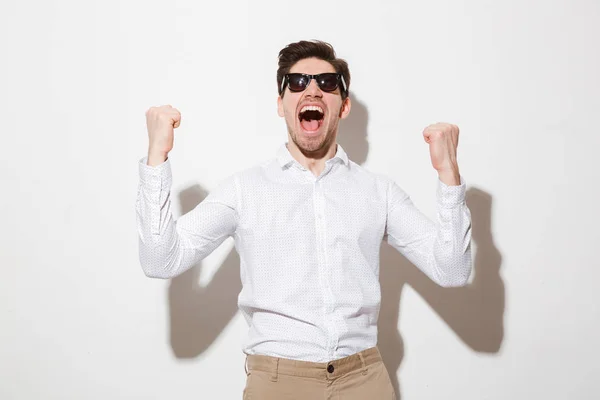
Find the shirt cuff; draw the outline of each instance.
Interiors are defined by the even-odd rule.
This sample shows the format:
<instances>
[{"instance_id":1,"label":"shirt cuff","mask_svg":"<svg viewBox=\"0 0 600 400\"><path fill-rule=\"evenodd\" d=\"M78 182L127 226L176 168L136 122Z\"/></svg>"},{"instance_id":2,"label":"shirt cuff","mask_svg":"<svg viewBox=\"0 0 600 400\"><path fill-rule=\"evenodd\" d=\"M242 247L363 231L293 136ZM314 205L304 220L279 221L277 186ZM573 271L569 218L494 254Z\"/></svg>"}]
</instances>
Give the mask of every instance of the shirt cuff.
<instances>
[{"instance_id":1,"label":"shirt cuff","mask_svg":"<svg viewBox=\"0 0 600 400\"><path fill-rule=\"evenodd\" d=\"M438 178L437 195L438 204L445 208L449 208L465 203L466 183L464 179L461 174L460 179L460 185L448 185L443 182Z\"/></svg>"},{"instance_id":2,"label":"shirt cuff","mask_svg":"<svg viewBox=\"0 0 600 400\"><path fill-rule=\"evenodd\" d=\"M138 164L139 166L139 174L140 180L143 185L156 190L165 190L170 189L172 182L172 177L170 161L168 158L162 163L156 166L151 166L147 165L147 156L139 160Z\"/></svg>"}]
</instances>

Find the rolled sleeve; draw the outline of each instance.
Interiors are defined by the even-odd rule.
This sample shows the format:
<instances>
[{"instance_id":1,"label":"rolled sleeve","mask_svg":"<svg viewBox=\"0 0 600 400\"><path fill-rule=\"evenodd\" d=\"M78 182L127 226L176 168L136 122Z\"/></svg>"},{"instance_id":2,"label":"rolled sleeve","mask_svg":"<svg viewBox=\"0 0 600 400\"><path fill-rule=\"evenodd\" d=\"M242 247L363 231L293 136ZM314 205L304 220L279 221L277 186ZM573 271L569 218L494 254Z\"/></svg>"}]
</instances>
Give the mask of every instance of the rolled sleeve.
<instances>
[{"instance_id":1,"label":"rolled sleeve","mask_svg":"<svg viewBox=\"0 0 600 400\"><path fill-rule=\"evenodd\" d=\"M461 175L460 180L460 185L448 185L443 182L438 178L437 189L436 193L439 205L446 208L452 208L458 205L462 205L465 201L466 189L466 183L463 177Z\"/></svg>"}]
</instances>

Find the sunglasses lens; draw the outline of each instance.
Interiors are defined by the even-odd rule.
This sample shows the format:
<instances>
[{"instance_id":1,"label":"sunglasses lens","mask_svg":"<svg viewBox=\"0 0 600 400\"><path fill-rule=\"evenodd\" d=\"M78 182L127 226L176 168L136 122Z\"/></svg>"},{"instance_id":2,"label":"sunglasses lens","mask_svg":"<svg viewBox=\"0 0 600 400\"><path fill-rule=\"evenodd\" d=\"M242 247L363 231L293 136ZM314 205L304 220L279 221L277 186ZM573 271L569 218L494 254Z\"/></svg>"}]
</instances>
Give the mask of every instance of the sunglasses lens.
<instances>
[{"instance_id":1,"label":"sunglasses lens","mask_svg":"<svg viewBox=\"0 0 600 400\"><path fill-rule=\"evenodd\" d=\"M335 91L338 87L338 73L324 73L315 76L320 89L326 92L331 92ZM300 92L305 90L309 84L311 78L305 75L298 73L292 73L287 75L289 89L293 92Z\"/></svg>"},{"instance_id":2,"label":"sunglasses lens","mask_svg":"<svg viewBox=\"0 0 600 400\"><path fill-rule=\"evenodd\" d=\"M325 74L320 74L318 83L320 88L325 91L328 92L334 91L338 86L338 77L336 73L323 73Z\"/></svg>"},{"instance_id":3,"label":"sunglasses lens","mask_svg":"<svg viewBox=\"0 0 600 400\"><path fill-rule=\"evenodd\" d=\"M301 74L289 74L288 77L288 85L290 90L294 92L303 91L307 86L308 82L308 78L304 76Z\"/></svg>"}]
</instances>

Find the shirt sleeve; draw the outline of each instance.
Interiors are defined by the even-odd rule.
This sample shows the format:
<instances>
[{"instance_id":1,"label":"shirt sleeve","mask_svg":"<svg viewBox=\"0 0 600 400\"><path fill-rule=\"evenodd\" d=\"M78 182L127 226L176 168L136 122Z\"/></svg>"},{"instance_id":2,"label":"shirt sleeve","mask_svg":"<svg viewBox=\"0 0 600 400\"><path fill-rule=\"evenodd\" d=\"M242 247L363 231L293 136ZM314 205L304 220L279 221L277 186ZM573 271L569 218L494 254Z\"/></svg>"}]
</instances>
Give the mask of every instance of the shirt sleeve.
<instances>
[{"instance_id":1,"label":"shirt sleeve","mask_svg":"<svg viewBox=\"0 0 600 400\"><path fill-rule=\"evenodd\" d=\"M435 223L417 209L407 193L392 181L388 187L388 210L386 232L387 242L391 245L436 283L445 287L466 285L472 269L471 245L471 215L465 201L466 183L461 175L460 185L454 186L445 185L438 177L436 196L437 223Z\"/></svg>"},{"instance_id":2,"label":"shirt sleeve","mask_svg":"<svg viewBox=\"0 0 600 400\"><path fill-rule=\"evenodd\" d=\"M181 274L206 257L226 239L235 233L238 221L237 206L237 188L235 175L230 176L208 194L206 198L193 209L174 221L171 209L171 188L172 182L171 167L169 159L157 166L146 165L147 156L139 160L139 184L136 202L136 217L139 239L139 259L144 272L148 277L167 279Z\"/></svg>"}]
</instances>

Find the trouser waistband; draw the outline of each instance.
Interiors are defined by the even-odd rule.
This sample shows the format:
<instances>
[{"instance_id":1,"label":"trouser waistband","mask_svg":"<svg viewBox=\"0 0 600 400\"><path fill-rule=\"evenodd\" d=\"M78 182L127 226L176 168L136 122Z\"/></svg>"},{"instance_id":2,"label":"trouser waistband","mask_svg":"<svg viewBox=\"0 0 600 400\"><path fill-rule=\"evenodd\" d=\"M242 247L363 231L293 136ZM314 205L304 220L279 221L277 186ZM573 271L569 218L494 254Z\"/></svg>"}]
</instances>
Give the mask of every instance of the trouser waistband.
<instances>
[{"instance_id":1,"label":"trouser waistband","mask_svg":"<svg viewBox=\"0 0 600 400\"><path fill-rule=\"evenodd\" d=\"M254 370L266 372L271 374L271 380L276 381L279 374L309 377L327 380L332 380L351 372L358 370L362 370L363 375L367 373L369 366L383 360L377 346L375 346L346 357L328 362L314 362L295 360L264 355L246 355L246 372Z\"/></svg>"}]
</instances>

